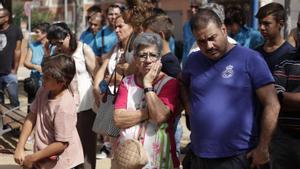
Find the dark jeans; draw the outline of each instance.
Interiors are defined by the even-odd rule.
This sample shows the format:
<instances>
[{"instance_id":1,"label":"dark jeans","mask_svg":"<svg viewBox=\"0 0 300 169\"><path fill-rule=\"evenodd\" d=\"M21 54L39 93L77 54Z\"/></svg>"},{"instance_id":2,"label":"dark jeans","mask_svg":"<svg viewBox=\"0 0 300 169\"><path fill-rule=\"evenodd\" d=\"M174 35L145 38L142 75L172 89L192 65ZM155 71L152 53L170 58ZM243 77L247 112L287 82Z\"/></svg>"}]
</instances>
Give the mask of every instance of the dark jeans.
<instances>
[{"instance_id":1,"label":"dark jeans","mask_svg":"<svg viewBox=\"0 0 300 169\"><path fill-rule=\"evenodd\" d=\"M285 131L278 129L275 133L271 145L271 168L274 169L299 169L300 167L300 132L297 136L291 133L290 134Z\"/></svg>"},{"instance_id":2,"label":"dark jeans","mask_svg":"<svg viewBox=\"0 0 300 169\"><path fill-rule=\"evenodd\" d=\"M186 156L183 161L183 169L250 169L250 162L246 157L246 153L241 154L236 156L223 158L216 158L212 159L208 158L201 158L197 156L190 150L186 155Z\"/></svg>"},{"instance_id":3,"label":"dark jeans","mask_svg":"<svg viewBox=\"0 0 300 169\"><path fill-rule=\"evenodd\" d=\"M212 159L206 158L201 158L197 156L190 150L186 155L183 160L182 165L183 165L183 169L250 169L251 160L250 162L250 160L246 158L246 153L243 153L239 155L231 157L221 158L216 158ZM261 167L265 169L266 169L269 167L267 166L268 165Z\"/></svg>"},{"instance_id":4,"label":"dark jeans","mask_svg":"<svg viewBox=\"0 0 300 169\"><path fill-rule=\"evenodd\" d=\"M77 128L81 141L83 147L84 157L84 163L81 165L76 167L76 169L95 169L96 165L96 138L97 140L96 134L92 130L93 123L96 116L96 114L91 110L87 110L85 111L79 112L77 115Z\"/></svg>"},{"instance_id":5,"label":"dark jeans","mask_svg":"<svg viewBox=\"0 0 300 169\"><path fill-rule=\"evenodd\" d=\"M18 97L18 82L17 75L10 73L12 74L4 75L0 75L0 103L4 103L4 92L5 88L7 90L10 102L10 104L14 107L16 107L20 105Z\"/></svg>"}]
</instances>

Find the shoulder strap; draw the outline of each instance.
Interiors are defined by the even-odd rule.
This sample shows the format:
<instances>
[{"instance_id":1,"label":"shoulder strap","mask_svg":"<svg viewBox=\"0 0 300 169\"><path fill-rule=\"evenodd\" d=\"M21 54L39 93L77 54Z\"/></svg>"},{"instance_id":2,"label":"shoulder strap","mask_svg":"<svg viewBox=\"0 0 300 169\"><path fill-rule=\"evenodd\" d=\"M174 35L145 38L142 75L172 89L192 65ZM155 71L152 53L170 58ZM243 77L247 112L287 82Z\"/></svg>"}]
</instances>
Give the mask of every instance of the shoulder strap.
<instances>
[{"instance_id":1,"label":"shoulder strap","mask_svg":"<svg viewBox=\"0 0 300 169\"><path fill-rule=\"evenodd\" d=\"M155 92L158 94L161 90L164 85L165 84L170 80L173 78L166 75L164 75L160 81L161 82L159 82L155 85L154 86ZM146 131L146 127L148 123L148 121L144 121L146 122L141 123L139 129L137 137L137 138L143 145L145 133Z\"/></svg>"},{"instance_id":2,"label":"shoulder strap","mask_svg":"<svg viewBox=\"0 0 300 169\"><path fill-rule=\"evenodd\" d=\"M93 80L93 75L92 70L90 70L87 64L86 60L85 56L86 58L85 53L86 55L84 47L85 45L84 44L86 43L81 42L82 44L82 51L83 57L85 61L85 64L87 72L89 73Z\"/></svg>"},{"instance_id":3,"label":"shoulder strap","mask_svg":"<svg viewBox=\"0 0 300 169\"><path fill-rule=\"evenodd\" d=\"M84 42L80 42L82 43L82 50L84 57L85 55L84 46Z\"/></svg>"},{"instance_id":4,"label":"shoulder strap","mask_svg":"<svg viewBox=\"0 0 300 169\"><path fill-rule=\"evenodd\" d=\"M146 127L148 122L143 122L145 123L140 123L139 132L138 130L137 140L138 140L143 144L145 134L146 130Z\"/></svg>"},{"instance_id":5,"label":"shoulder strap","mask_svg":"<svg viewBox=\"0 0 300 169\"><path fill-rule=\"evenodd\" d=\"M162 88L168 81L172 79L172 77L165 75L164 76L161 80L159 80L161 81L154 85L155 92L158 93L156 94L160 93L160 92Z\"/></svg>"},{"instance_id":6,"label":"shoulder strap","mask_svg":"<svg viewBox=\"0 0 300 169\"><path fill-rule=\"evenodd\" d=\"M105 45L104 38L104 29L102 29L101 34L102 45L101 50L101 55L103 55L104 51L104 43Z\"/></svg>"}]
</instances>

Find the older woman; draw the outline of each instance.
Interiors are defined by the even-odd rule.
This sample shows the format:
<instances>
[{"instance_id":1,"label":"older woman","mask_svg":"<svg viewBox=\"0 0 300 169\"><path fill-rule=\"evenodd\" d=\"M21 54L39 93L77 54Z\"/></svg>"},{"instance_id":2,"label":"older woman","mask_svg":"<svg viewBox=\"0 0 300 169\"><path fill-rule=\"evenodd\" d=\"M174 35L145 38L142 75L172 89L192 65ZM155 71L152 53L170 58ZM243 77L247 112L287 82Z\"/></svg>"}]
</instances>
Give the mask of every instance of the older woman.
<instances>
[{"instance_id":1,"label":"older woman","mask_svg":"<svg viewBox=\"0 0 300 169\"><path fill-rule=\"evenodd\" d=\"M149 163L143 168L159 168L170 169L179 167L179 162L176 155L176 151L174 139L173 125L176 115L173 113L175 108L179 89L177 80L167 75L160 71L161 67L161 60L162 41L159 35L152 33L142 33L134 40L134 58L136 65L136 69L135 73L124 78L119 88L119 94L116 101L114 119L116 124L121 130L120 135L116 141L116 146L128 139L136 138L140 127L145 127L145 132L144 139L141 141L148 155ZM117 162L113 160L112 162L112 166L117 166ZM117 146L114 150L118 150Z\"/></svg>"},{"instance_id":2,"label":"older woman","mask_svg":"<svg viewBox=\"0 0 300 169\"><path fill-rule=\"evenodd\" d=\"M47 37L51 45L55 46L55 50L54 53L60 53L60 52L72 55L75 62L76 68L76 73L74 79L71 83L72 88L74 92L74 95L78 102L77 127L78 132L82 143L84 154L84 164L76 168L95 169L96 163L96 134L92 130L92 125L96 115L92 109L94 103L94 99L92 89L93 76L98 63L92 50L88 45L77 41L75 36L68 27L65 23L57 23L50 26Z\"/></svg>"}]
</instances>

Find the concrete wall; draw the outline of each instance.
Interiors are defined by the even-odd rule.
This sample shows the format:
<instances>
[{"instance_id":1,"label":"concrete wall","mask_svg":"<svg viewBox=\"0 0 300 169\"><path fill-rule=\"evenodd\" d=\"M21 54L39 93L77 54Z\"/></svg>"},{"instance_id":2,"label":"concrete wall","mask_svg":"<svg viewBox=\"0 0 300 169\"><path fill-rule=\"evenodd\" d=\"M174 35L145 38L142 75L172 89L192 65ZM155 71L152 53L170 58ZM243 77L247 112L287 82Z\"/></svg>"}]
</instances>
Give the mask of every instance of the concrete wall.
<instances>
[{"instance_id":1,"label":"concrete wall","mask_svg":"<svg viewBox=\"0 0 300 169\"><path fill-rule=\"evenodd\" d=\"M168 14L172 20L175 26L174 35L177 41L178 40L182 40L182 32L184 23L188 20L188 12L190 3L186 0L161 0L159 4L159 7L165 10Z\"/></svg>"}]
</instances>

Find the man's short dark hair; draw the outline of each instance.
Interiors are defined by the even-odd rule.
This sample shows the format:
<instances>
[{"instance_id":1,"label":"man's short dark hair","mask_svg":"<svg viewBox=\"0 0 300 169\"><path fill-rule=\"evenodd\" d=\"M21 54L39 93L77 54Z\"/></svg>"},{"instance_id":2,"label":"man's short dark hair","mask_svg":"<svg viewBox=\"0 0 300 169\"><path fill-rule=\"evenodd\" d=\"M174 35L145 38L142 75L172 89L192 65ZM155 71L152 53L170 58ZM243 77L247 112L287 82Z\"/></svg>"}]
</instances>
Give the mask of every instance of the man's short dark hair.
<instances>
[{"instance_id":1,"label":"man's short dark hair","mask_svg":"<svg viewBox=\"0 0 300 169\"><path fill-rule=\"evenodd\" d=\"M102 10L98 5L95 5L91 6L91 7L87 9L87 14L86 19L87 21L94 15L98 13L101 13L102 15ZM101 19L104 20L103 15Z\"/></svg>"},{"instance_id":2,"label":"man's short dark hair","mask_svg":"<svg viewBox=\"0 0 300 169\"><path fill-rule=\"evenodd\" d=\"M102 13L102 9L97 5L94 5L89 8L87 10L88 13L98 13L96 12Z\"/></svg>"},{"instance_id":3,"label":"man's short dark hair","mask_svg":"<svg viewBox=\"0 0 300 169\"><path fill-rule=\"evenodd\" d=\"M239 25L239 26L243 26L245 23L245 16L244 12L241 8L237 7L230 7L225 10L225 22L224 20L225 25L231 25L235 23Z\"/></svg>"},{"instance_id":4,"label":"man's short dark hair","mask_svg":"<svg viewBox=\"0 0 300 169\"><path fill-rule=\"evenodd\" d=\"M106 10L106 15L108 13L110 9L117 8L119 8L121 14L122 13L123 13L126 7L122 4L120 3L112 3L114 4L109 5Z\"/></svg>"},{"instance_id":5,"label":"man's short dark hair","mask_svg":"<svg viewBox=\"0 0 300 169\"><path fill-rule=\"evenodd\" d=\"M206 27L210 22L214 23L219 27L223 26L222 25L222 22L218 15L216 13L209 9L200 9L191 19L191 27L192 31L194 31L198 29L206 28Z\"/></svg>"},{"instance_id":6,"label":"man's short dark hair","mask_svg":"<svg viewBox=\"0 0 300 169\"><path fill-rule=\"evenodd\" d=\"M47 33L50 27L50 24L46 22L42 22L44 23L39 23L35 25L33 29L37 29L41 31L43 33Z\"/></svg>"},{"instance_id":7,"label":"man's short dark hair","mask_svg":"<svg viewBox=\"0 0 300 169\"><path fill-rule=\"evenodd\" d=\"M274 16L274 17L277 22L282 21L285 23L286 23L286 13L284 8L281 4L273 2L261 7L258 12L256 16L258 19L262 19L270 15Z\"/></svg>"},{"instance_id":8,"label":"man's short dark hair","mask_svg":"<svg viewBox=\"0 0 300 169\"><path fill-rule=\"evenodd\" d=\"M165 36L164 38L168 41L172 35L172 31L174 30L174 25L171 19L166 15L155 15L146 19L143 23L143 28L148 28L152 30L154 32L160 34L158 33L163 32Z\"/></svg>"}]
</instances>

